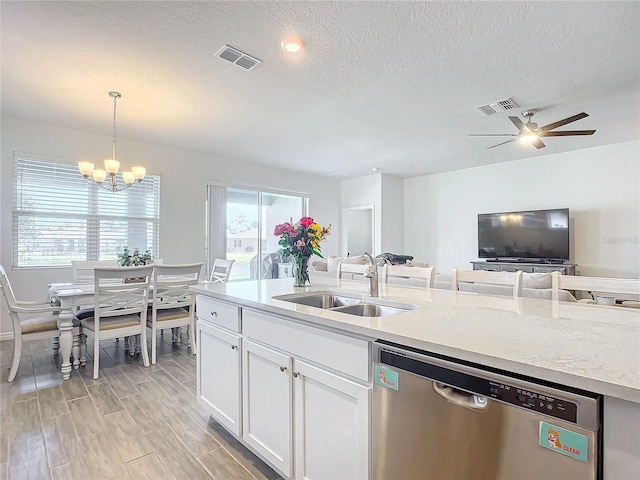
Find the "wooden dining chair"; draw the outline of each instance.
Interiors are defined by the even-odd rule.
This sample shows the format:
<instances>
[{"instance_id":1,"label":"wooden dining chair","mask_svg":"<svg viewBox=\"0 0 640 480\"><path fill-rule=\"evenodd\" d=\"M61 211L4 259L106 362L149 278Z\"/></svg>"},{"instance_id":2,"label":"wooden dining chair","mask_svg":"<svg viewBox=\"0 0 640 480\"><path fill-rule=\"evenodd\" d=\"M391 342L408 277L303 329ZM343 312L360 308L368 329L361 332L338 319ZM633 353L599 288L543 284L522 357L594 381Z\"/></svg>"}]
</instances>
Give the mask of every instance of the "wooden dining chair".
<instances>
[{"instance_id":1,"label":"wooden dining chair","mask_svg":"<svg viewBox=\"0 0 640 480\"><path fill-rule=\"evenodd\" d=\"M73 283L86 283L90 284L94 282L94 267L113 267L117 266L117 260L106 260L104 261L71 261L73 277Z\"/></svg>"},{"instance_id":2,"label":"wooden dining chair","mask_svg":"<svg viewBox=\"0 0 640 480\"><path fill-rule=\"evenodd\" d=\"M613 294L620 295L623 299L626 296L632 296L631 300L638 300L640 297L640 279L636 278L632 279L612 278L583 276L563 275L559 272L552 272L552 300L558 301L562 290L589 292L596 296L600 293Z\"/></svg>"},{"instance_id":3,"label":"wooden dining chair","mask_svg":"<svg viewBox=\"0 0 640 480\"><path fill-rule=\"evenodd\" d=\"M466 283L481 284L486 284L494 286L501 285L512 287L512 297L517 298L522 296L522 279L523 271L509 272L500 272L480 270L459 270L454 267L452 277L452 290L457 291L461 290L461 286Z\"/></svg>"},{"instance_id":4,"label":"wooden dining chair","mask_svg":"<svg viewBox=\"0 0 640 480\"><path fill-rule=\"evenodd\" d=\"M196 354L195 331L195 293L189 289L190 286L198 284L203 263L194 263L192 264L155 266L153 275L152 296L152 306L147 315L146 326L151 329L151 363L155 365L157 353L157 331L162 329L171 328L173 333L172 341L180 344L180 330L183 325L188 327L188 340L192 353Z\"/></svg>"},{"instance_id":5,"label":"wooden dining chair","mask_svg":"<svg viewBox=\"0 0 640 480\"><path fill-rule=\"evenodd\" d=\"M210 278L210 282L217 283L226 283L229 279L232 266L235 260L229 260L216 258L214 261L211 272Z\"/></svg>"},{"instance_id":6,"label":"wooden dining chair","mask_svg":"<svg viewBox=\"0 0 640 480\"><path fill-rule=\"evenodd\" d=\"M4 268L0 264L0 283L4 297L6 301L12 322L14 339L13 344L12 356L8 378L8 382L12 382L16 376L21 358L23 342L50 338L58 339L60 335L57 323L58 317L56 308L51 306L48 301L20 301L16 299ZM84 364L84 348L81 353L79 340L80 326L79 321L74 320L73 327L73 355ZM54 353L58 353L58 342L54 346ZM30 318L20 318L28 314ZM33 317L34 313L38 316Z\"/></svg>"},{"instance_id":7,"label":"wooden dining chair","mask_svg":"<svg viewBox=\"0 0 640 480\"><path fill-rule=\"evenodd\" d=\"M416 267L401 265L392 265L384 264L382 278L383 283L389 283L390 280L395 281L400 284L408 280L419 279L422 287L429 288L433 288L435 272L435 267ZM421 284L423 280L425 284Z\"/></svg>"},{"instance_id":8,"label":"wooden dining chair","mask_svg":"<svg viewBox=\"0 0 640 480\"><path fill-rule=\"evenodd\" d=\"M94 369L93 378L97 380L99 373L99 361L100 341L120 337L131 337L140 335L140 345L144 366L149 366L149 360L146 341L146 326L150 281L153 269L152 265L136 267L95 267L94 290L94 316L81 320L83 332L94 339ZM124 282L117 284L117 280Z\"/></svg>"}]
</instances>

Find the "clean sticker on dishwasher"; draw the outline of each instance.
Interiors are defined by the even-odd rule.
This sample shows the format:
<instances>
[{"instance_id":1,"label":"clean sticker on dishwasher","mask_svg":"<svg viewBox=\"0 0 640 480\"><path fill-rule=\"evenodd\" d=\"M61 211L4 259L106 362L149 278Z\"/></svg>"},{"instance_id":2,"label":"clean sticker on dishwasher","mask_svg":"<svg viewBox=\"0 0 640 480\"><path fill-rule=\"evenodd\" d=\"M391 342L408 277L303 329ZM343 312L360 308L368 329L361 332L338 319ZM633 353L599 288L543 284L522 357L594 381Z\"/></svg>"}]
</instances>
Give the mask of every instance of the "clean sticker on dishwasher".
<instances>
[{"instance_id":1,"label":"clean sticker on dishwasher","mask_svg":"<svg viewBox=\"0 0 640 480\"><path fill-rule=\"evenodd\" d=\"M588 461L587 457L588 449L588 437L584 435L541 421L539 422L539 445L556 452L584 462Z\"/></svg>"},{"instance_id":2,"label":"clean sticker on dishwasher","mask_svg":"<svg viewBox=\"0 0 640 480\"><path fill-rule=\"evenodd\" d=\"M398 373L383 367L376 365L375 370L375 382L381 385L394 390L398 391Z\"/></svg>"}]
</instances>

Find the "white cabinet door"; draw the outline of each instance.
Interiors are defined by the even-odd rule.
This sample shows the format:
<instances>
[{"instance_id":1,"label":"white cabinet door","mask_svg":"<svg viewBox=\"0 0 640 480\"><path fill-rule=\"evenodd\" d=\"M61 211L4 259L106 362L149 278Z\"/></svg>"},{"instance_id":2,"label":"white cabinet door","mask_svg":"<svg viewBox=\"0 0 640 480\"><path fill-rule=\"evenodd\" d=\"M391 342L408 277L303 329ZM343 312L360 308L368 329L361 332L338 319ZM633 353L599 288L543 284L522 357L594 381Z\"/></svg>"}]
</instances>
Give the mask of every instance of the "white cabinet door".
<instances>
[{"instance_id":1,"label":"white cabinet door","mask_svg":"<svg viewBox=\"0 0 640 480\"><path fill-rule=\"evenodd\" d=\"M295 479L369 479L369 432L370 388L353 382L298 360L295 360L294 367L295 424Z\"/></svg>"},{"instance_id":2,"label":"white cabinet door","mask_svg":"<svg viewBox=\"0 0 640 480\"><path fill-rule=\"evenodd\" d=\"M209 408L212 416L230 431L239 436L242 430L241 423L241 373L240 364L241 336L223 330L203 321L198 321L198 344L199 352L197 358L197 391L199 402Z\"/></svg>"},{"instance_id":3,"label":"white cabinet door","mask_svg":"<svg viewBox=\"0 0 640 480\"><path fill-rule=\"evenodd\" d=\"M288 356L246 340L243 343L243 439L276 468L290 478L292 470L292 390L291 373L292 359Z\"/></svg>"}]
</instances>

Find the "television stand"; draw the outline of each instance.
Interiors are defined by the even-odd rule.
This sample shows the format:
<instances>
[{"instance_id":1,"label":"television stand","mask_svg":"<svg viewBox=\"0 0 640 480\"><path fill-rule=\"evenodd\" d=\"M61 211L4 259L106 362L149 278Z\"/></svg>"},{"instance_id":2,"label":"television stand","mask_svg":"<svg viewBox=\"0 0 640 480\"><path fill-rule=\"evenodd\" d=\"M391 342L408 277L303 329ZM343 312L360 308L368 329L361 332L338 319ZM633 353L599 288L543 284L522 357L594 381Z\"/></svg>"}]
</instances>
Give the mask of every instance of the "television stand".
<instances>
[{"instance_id":1,"label":"television stand","mask_svg":"<svg viewBox=\"0 0 640 480\"><path fill-rule=\"evenodd\" d=\"M498 259L489 259L482 261L472 261L473 270L504 271L509 272L522 271L526 273L548 273L558 271L565 275L575 275L575 270L576 264L560 263L547 263L531 261L521 261L517 260L509 261L502 261Z\"/></svg>"}]
</instances>

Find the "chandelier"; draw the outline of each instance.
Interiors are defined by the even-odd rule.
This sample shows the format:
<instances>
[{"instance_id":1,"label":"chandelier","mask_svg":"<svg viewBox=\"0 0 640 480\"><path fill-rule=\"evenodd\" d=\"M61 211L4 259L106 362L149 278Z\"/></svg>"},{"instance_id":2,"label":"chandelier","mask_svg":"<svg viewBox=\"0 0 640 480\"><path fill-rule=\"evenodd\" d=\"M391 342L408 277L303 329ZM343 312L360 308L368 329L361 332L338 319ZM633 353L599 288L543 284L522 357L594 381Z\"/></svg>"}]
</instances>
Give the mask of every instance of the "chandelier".
<instances>
[{"instance_id":1,"label":"chandelier","mask_svg":"<svg viewBox=\"0 0 640 480\"><path fill-rule=\"evenodd\" d=\"M104 160L104 169L94 169L94 164L86 161L82 161L78 163L78 167L81 174L88 180L95 182L99 187L113 192L125 190L136 182L140 183L143 179L146 173L145 167L136 166L132 167L131 171L125 171L121 172L122 179L125 184L121 185L118 184L116 176L120 167L120 163L116 158L116 112L117 100L122 96L119 92L113 91L109 91L109 96L113 98L113 129L112 152L112 158ZM104 183L108 175L110 177L107 184Z\"/></svg>"}]
</instances>

